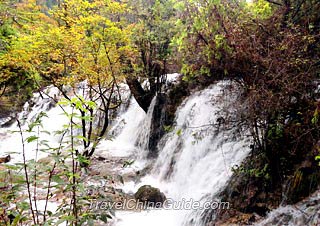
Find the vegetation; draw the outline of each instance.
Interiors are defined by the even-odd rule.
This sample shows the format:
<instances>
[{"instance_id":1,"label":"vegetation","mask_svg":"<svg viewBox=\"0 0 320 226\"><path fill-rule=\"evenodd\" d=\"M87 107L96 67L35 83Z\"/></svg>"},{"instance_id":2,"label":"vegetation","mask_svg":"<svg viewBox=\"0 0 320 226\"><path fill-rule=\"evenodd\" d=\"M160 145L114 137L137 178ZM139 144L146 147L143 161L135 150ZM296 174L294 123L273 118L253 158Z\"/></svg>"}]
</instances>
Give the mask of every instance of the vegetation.
<instances>
[{"instance_id":1,"label":"vegetation","mask_svg":"<svg viewBox=\"0 0 320 226\"><path fill-rule=\"evenodd\" d=\"M90 211L89 206L90 200L92 196L88 195L87 188L83 182L83 177L87 176L81 170L81 165L88 164L88 160L78 153L76 147L80 145L83 141L83 137L75 134L77 124L73 121L81 116L75 112L76 107L72 101L59 104L68 104L72 109L70 113L65 112L65 116L70 120L64 126L61 131L48 131L43 128L42 120L48 116L41 111L34 121L30 122L26 130L22 129L22 124L27 123L18 121L19 131L15 131L20 134L23 147L22 153L23 157L23 163L12 165L1 165L1 196L0 219L1 225L59 225L63 223L67 225L94 225L94 222L99 220L106 223L111 217L109 212L102 213ZM40 139L43 134L56 135L60 140L57 146L50 146L49 141ZM35 158L31 160L27 160L26 148L33 144L36 146L35 153ZM56 203L58 203L54 213L50 207L54 199ZM38 159L41 153L46 153L49 155L44 159ZM62 203L58 200L62 198Z\"/></svg>"},{"instance_id":2,"label":"vegetation","mask_svg":"<svg viewBox=\"0 0 320 226\"><path fill-rule=\"evenodd\" d=\"M146 113L154 95L160 93L166 79L166 75L169 70L172 51L171 40L176 33L174 21L175 17L174 1L171 0L165 1L154 0L148 1L137 0L130 3L131 10L136 13L131 15L131 19L135 26L132 38L137 50L138 55L130 65L129 74L126 79L127 83L140 106ZM148 85L144 84L146 80Z\"/></svg>"}]
</instances>

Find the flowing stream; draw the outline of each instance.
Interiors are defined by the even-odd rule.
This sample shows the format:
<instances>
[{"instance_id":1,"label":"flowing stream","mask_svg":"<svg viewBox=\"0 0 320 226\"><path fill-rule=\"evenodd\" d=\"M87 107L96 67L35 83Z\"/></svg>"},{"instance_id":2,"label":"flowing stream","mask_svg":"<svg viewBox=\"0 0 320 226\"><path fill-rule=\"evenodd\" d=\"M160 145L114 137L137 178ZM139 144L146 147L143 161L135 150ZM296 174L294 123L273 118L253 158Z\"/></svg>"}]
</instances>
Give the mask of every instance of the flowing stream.
<instances>
[{"instance_id":1,"label":"flowing stream","mask_svg":"<svg viewBox=\"0 0 320 226\"><path fill-rule=\"evenodd\" d=\"M146 158L147 147L155 101L151 105L146 115L132 97L127 106L122 106L112 124L109 137L101 142L97 148L96 155L106 157L129 157L136 160L130 168L137 169L142 169L147 166L151 166L147 174L138 181L128 181L123 185L119 186L125 193L134 193L141 185L151 185L160 189L168 199L178 203L184 201L200 202L200 208L175 208L140 211L116 211L113 223L117 226L130 226L134 225L147 226L153 225L180 226L185 225L202 226L202 214L206 209L202 208L204 203L219 199L216 195L226 184L232 173L232 167L240 164L249 152L248 145L250 141L246 136L245 131L238 131L236 127L226 122L229 116L225 114L225 109L231 112L236 100L235 95L224 91L226 86L233 85L226 81L222 81L201 91L195 92L183 101L176 111L174 124L161 139L158 144L159 153L157 158L151 159ZM34 119L39 112L45 111L47 115L43 120L43 130L53 131L61 129L67 120L59 106L53 106L51 98L42 98L39 94L35 94L31 101L32 105L26 102L23 111L17 116L23 122L23 128L27 128L27 124ZM12 162L22 162L20 133L12 133L8 131L19 131L18 124L14 121L11 126L0 128L0 154L5 155L10 153L12 157ZM260 224L268 225L275 216L283 216L285 211L297 216L298 212L292 207L281 207L270 214L269 218ZM26 150L27 159L32 159L45 157L45 153L34 154L35 147L31 145ZM46 139L53 146L59 144L60 137L41 133L41 139ZM57 90L49 87L46 91L50 96L59 95ZM315 193L316 198L310 198L311 202L319 197L319 193ZM300 207L306 209L307 204L303 203ZM8 119L1 119L2 126ZM291 220L293 226L295 222Z\"/></svg>"},{"instance_id":2,"label":"flowing stream","mask_svg":"<svg viewBox=\"0 0 320 226\"><path fill-rule=\"evenodd\" d=\"M158 188L165 193L166 197L177 203L182 203L183 200L203 203L211 200L213 195L219 191L226 183L232 174L231 167L242 162L248 152L248 139L236 135L235 129L225 128L227 126L218 123L219 119L224 115L221 110L225 107L231 107L234 98L223 93L223 89L229 82L221 82L202 91L196 92L186 99L176 111L175 126L159 141L159 154L157 159L152 159L152 169L148 175L141 179L139 183L130 182L125 184L122 188L127 192L135 192L141 185L151 185ZM116 213L117 219L116 225L120 226L131 225L201 225L201 214L203 209L193 209L173 208L169 209L152 210L139 212L120 211ZM152 104L144 121L145 122L141 129L146 131L139 131L145 139L148 135L148 127L144 125L150 125L152 108Z\"/></svg>"}]
</instances>

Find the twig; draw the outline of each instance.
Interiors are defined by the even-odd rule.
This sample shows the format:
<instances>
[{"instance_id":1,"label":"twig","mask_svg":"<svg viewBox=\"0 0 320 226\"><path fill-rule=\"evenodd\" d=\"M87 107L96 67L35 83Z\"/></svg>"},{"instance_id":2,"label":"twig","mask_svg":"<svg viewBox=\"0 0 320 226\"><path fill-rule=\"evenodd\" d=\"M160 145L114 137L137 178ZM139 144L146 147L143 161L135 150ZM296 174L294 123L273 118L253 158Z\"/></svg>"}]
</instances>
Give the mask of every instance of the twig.
<instances>
[{"instance_id":1,"label":"twig","mask_svg":"<svg viewBox=\"0 0 320 226\"><path fill-rule=\"evenodd\" d=\"M56 167L57 163L55 162L49 174L48 185L47 189L46 200L45 198L46 202L45 204L44 211L43 222L46 222L46 216L47 208L49 197L51 185L53 173ZM57 152L57 156L58 155L62 152L60 152L62 147L62 142L64 137L67 132L68 131L65 131L62 136L60 142L59 148Z\"/></svg>"},{"instance_id":2,"label":"twig","mask_svg":"<svg viewBox=\"0 0 320 226\"><path fill-rule=\"evenodd\" d=\"M70 125L70 129L71 145L72 166L72 209L73 217L75 217L74 225L77 226L78 217L77 209L77 205L76 188L76 179L75 175L77 166L76 165L75 161L74 148L73 125L71 121ZM73 110L75 109L72 109L72 116L73 114ZM71 120L72 122L72 117Z\"/></svg>"},{"instance_id":3,"label":"twig","mask_svg":"<svg viewBox=\"0 0 320 226\"><path fill-rule=\"evenodd\" d=\"M30 188L29 176L28 175L26 162L25 151L25 144L23 136L21 124L19 120L18 118L17 121L20 133L21 140L22 144L23 162L25 176L26 180L28 196L30 207L30 211L31 209L33 221L35 225L37 224L33 208L32 204L32 200Z\"/></svg>"},{"instance_id":4,"label":"twig","mask_svg":"<svg viewBox=\"0 0 320 226\"><path fill-rule=\"evenodd\" d=\"M34 191L33 191L35 207L35 211L37 214L36 213L37 224L39 224L38 210L36 196L37 198L37 162L39 147L39 139L38 140L37 138L36 152L35 161L34 178L34 182L33 187L34 185ZM38 139L39 137L40 132L39 130L39 126L38 124L38 129L37 133Z\"/></svg>"}]
</instances>

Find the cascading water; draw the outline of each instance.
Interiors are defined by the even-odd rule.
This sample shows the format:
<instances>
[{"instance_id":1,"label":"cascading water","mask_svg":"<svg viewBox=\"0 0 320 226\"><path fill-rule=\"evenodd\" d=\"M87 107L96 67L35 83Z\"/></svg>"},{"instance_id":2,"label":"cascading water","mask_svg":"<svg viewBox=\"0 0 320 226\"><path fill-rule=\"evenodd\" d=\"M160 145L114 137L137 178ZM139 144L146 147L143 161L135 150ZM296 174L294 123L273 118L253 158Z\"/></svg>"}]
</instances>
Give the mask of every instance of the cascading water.
<instances>
[{"instance_id":1,"label":"cascading water","mask_svg":"<svg viewBox=\"0 0 320 226\"><path fill-rule=\"evenodd\" d=\"M41 130L38 135L37 132L23 133L24 139L31 136L36 136L40 135L42 140L46 140L51 147L58 146L61 138L59 135L53 136L44 131L52 132L57 131L62 129L64 124L68 123L68 119L64 116L64 112L59 106L55 106L54 101L50 97L58 96L59 90L50 86L43 91L43 95L38 94L40 93L35 93L32 99L24 105L22 112L17 115L17 119L21 122L23 131L28 128L28 124L34 121L38 116L40 112L45 112L47 116L42 118L42 126ZM22 147L21 139L18 125L15 120L10 127L0 127L0 149L2 155L6 154L10 154L12 159L11 162L22 162L22 157L21 153ZM47 154L44 152L36 152L36 143L34 142L26 145L26 160L45 157Z\"/></svg>"},{"instance_id":2,"label":"cascading water","mask_svg":"<svg viewBox=\"0 0 320 226\"><path fill-rule=\"evenodd\" d=\"M219 118L225 117L221 110L227 106L231 106L235 99L230 95L226 95L222 92L229 82L221 82L202 91L195 93L186 99L176 112L175 126L160 140L158 148L160 152L158 158L154 162L152 171L137 184L132 182L124 185L123 189L128 192L135 192L140 185L149 184L159 188L165 193L167 197L177 201L192 199L203 202L209 198L208 194L213 194L223 187L231 174L231 167L235 164L239 164L249 151L245 148L247 139L237 139L234 129L227 129L225 123L220 123ZM113 123L113 128L110 132L115 134L115 138L102 141L97 149L97 155L112 156L131 156L135 154L137 160L146 156L146 152L154 106L156 102L154 97L147 115L142 111L134 99L130 101L129 107L119 112L117 117ZM116 213L118 220L116 225L135 225L135 221L141 225L153 224L160 218L159 222L177 226L184 224L188 225L190 220L194 220L192 225L201 224L201 210L154 210L137 213L123 212ZM51 103L50 99L41 99L40 95L35 95L32 101L36 103L31 109L27 103L23 112L19 114L19 118L27 118L28 122L41 111L46 110L49 117L44 119L43 126L50 132L61 129L66 122L66 117L62 115L63 111L57 106L50 109L48 107ZM4 136L1 145L2 150L20 150L21 146L17 146L18 134ZM6 132L10 130L17 130L17 126L13 124L10 128L0 129ZM49 89L51 95L58 95L57 90ZM59 143L59 138L55 137L51 142ZM34 158L31 147L28 156Z\"/></svg>"},{"instance_id":3,"label":"cascading water","mask_svg":"<svg viewBox=\"0 0 320 226\"><path fill-rule=\"evenodd\" d=\"M50 86L35 94L24 106L22 111L15 117L4 118L0 120L0 157L10 155L11 159L9 164L20 163L24 161L22 152L23 148L19 127L16 119L20 121L25 147L25 153L26 161L32 160L36 161L40 160L47 161L51 159L44 160L49 154L52 148L57 148L61 145L62 139L64 133L56 133L54 132L66 130L64 126L70 123L69 118L64 114L74 112L70 106L60 106L55 103L63 98L63 97L58 89L52 86ZM127 156L134 153L135 148L134 144L137 138L135 135L138 128L145 115L142 109L139 108L135 100L132 97L128 105L126 102L120 109L116 118L113 118L112 127L110 134L114 133L117 137L111 142L110 137L101 144L102 146L106 144L111 152L110 155L123 155ZM76 87L72 89L67 87L65 91L72 97L76 94L79 96L88 96L86 82L82 82ZM45 116L41 117L41 125L38 130L37 126L31 132L26 132L30 124L34 122L41 112L45 112ZM60 203L59 200L49 200L47 208L52 212L55 212ZM40 142L45 142L47 145L40 145L38 150L37 142L26 142L27 138L32 136L37 137ZM125 102L129 97L128 87L123 87L122 100ZM37 200L38 210L44 211L46 201L44 200ZM44 195L46 191L38 187L37 193ZM43 147L51 147L50 150L44 150ZM73 132L77 133L77 128ZM75 122L77 119L73 119ZM99 153L99 149L96 151ZM124 106L126 103L127 107Z\"/></svg>"},{"instance_id":4,"label":"cascading water","mask_svg":"<svg viewBox=\"0 0 320 226\"><path fill-rule=\"evenodd\" d=\"M118 113L118 117L112 127L111 134L115 132L115 137L101 141L97 149L96 155L113 156L122 157L126 157L132 155L137 155L138 151L138 147L135 146L136 140L138 139L139 133L141 131L141 125L145 118L145 113L138 105L134 98L131 98L128 108L124 109Z\"/></svg>"},{"instance_id":5,"label":"cascading water","mask_svg":"<svg viewBox=\"0 0 320 226\"><path fill-rule=\"evenodd\" d=\"M231 113L237 97L224 91L232 83L224 81L211 86L188 97L177 110L174 125L167 134L162 137L158 144L159 153L156 159L146 159L146 155L153 113L156 102L154 98L147 114L141 109L133 98L130 99L128 106L121 108L111 124L110 135L98 145L96 152L98 156L122 158L133 158L137 161L127 171L141 170L147 165L152 164L151 171L138 182L128 181L123 185L116 185L128 193L133 193L142 185L148 184L158 188L170 199L177 202L184 200L198 201L202 203L218 199L216 195L226 184L232 173L232 165L239 165L249 152L248 147L249 140L244 131L239 133L233 123L228 120L229 114L224 113L227 108ZM186 226L203 226L202 217L205 209L165 209L141 211L116 211L115 226L149 225ZM320 218L319 214L319 191L314 195L296 205L280 207L270 213L266 219L258 223L258 225L279 225L286 224L291 225L312 224L316 225ZM63 115L63 111L59 106L55 106L50 98L35 94L30 103L26 103L22 112L17 117L23 123L23 128L36 117L39 112L45 111L48 116L43 118L43 129L52 132L60 129L69 120ZM10 127L0 127L0 150L2 155L11 152L21 152L20 136L17 132L12 134L7 131L15 131L19 130L15 121ZM47 139L51 146L58 145L60 140L59 136L52 136L42 133L40 139ZM55 96L59 99L59 90L50 87L45 90L51 97ZM34 146L28 146L27 153L28 160L35 158ZM21 153L11 154L13 162L21 162L22 158ZM6 119L2 119L0 124L8 124ZM38 159L45 156L38 155ZM123 169L120 173L127 172ZM128 97L128 93L124 94Z\"/></svg>"},{"instance_id":6,"label":"cascading water","mask_svg":"<svg viewBox=\"0 0 320 226\"><path fill-rule=\"evenodd\" d=\"M235 129L226 129L224 124L221 122L224 116L221 110L227 106L231 108L232 102L236 100L230 95L226 95L222 92L229 82L221 82L200 92L195 93L186 99L176 113L175 126L170 133L166 134L159 143L160 154L156 160L150 175L143 178L139 184L127 184L123 189L128 192L130 191L135 192L139 186L147 184L157 187L166 194L167 197L176 201L191 200L203 202L209 200L209 194L214 194L225 185L228 179L232 174L231 170L232 166L241 162L248 153L248 139L242 138L238 138L235 134ZM132 225L155 225L162 224L175 226L184 225L201 225L201 212L204 210L152 210L147 212L132 213L128 212L119 212L119 221L115 224L119 226Z\"/></svg>"},{"instance_id":7,"label":"cascading water","mask_svg":"<svg viewBox=\"0 0 320 226\"><path fill-rule=\"evenodd\" d=\"M156 95L152 100L150 104L149 109L146 116L142 122L140 126L141 126L141 128L138 133L137 140L137 146L142 150L147 151L148 150L150 135L150 131L152 123L153 118L153 113L156 102ZM146 153L145 151L145 155L144 155L140 157L145 157L146 155Z\"/></svg>"},{"instance_id":8,"label":"cascading water","mask_svg":"<svg viewBox=\"0 0 320 226\"><path fill-rule=\"evenodd\" d=\"M30 101L26 102L21 112L16 117L20 122L22 126L23 134L24 139L31 136L39 137L39 141L46 141L48 146L53 147L59 147L62 135L55 134L55 132L63 130L64 126L69 123L69 120L65 113L72 113L72 108L69 106L64 106L56 105L56 102L64 98L60 91L55 87L49 86L38 93L34 94ZM6 126L13 119L9 117L4 119L0 120L0 154L3 155L10 154L12 159L11 162L22 162L23 160L21 153L22 147L21 138L17 122L14 120L10 126ZM126 139L136 140L136 137L127 135L134 133L130 131L131 125L125 126L124 123L136 123L132 125L135 129L144 116L144 112L136 106L119 112L119 116L114 121L114 129L121 127L125 127L124 132L122 136L117 136L122 142ZM65 91L71 98L75 96L82 96L85 98L89 95L87 81L82 81L76 88L64 87ZM44 151L35 151L37 146L36 142L25 144L26 160L34 159L38 159L48 156ZM47 115L41 118L41 128L39 131L25 132L30 124L32 124L42 111ZM121 85L122 93L122 98L125 102L129 97L129 93L128 89L125 85ZM133 107L136 103L132 97L129 105ZM96 126L96 121L92 123ZM79 133L75 129L74 133ZM73 121L77 120L75 117Z\"/></svg>"}]
</instances>

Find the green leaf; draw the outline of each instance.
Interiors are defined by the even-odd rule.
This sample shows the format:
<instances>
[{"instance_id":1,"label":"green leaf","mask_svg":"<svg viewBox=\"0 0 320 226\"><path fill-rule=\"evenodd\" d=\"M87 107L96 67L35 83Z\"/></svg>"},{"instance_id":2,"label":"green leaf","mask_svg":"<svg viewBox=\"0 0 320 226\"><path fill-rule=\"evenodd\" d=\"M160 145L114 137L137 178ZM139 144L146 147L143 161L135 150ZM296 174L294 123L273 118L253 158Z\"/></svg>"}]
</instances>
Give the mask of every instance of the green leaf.
<instances>
[{"instance_id":1,"label":"green leaf","mask_svg":"<svg viewBox=\"0 0 320 226\"><path fill-rule=\"evenodd\" d=\"M49 135L51 135L51 133L49 131L43 130L40 132L45 133Z\"/></svg>"},{"instance_id":2,"label":"green leaf","mask_svg":"<svg viewBox=\"0 0 320 226\"><path fill-rule=\"evenodd\" d=\"M99 218L101 218L99 219L105 223L109 222L108 221L108 219L112 219L112 216L108 214L104 213L102 213Z\"/></svg>"},{"instance_id":3,"label":"green leaf","mask_svg":"<svg viewBox=\"0 0 320 226\"><path fill-rule=\"evenodd\" d=\"M28 210L30 207L29 203L24 201L22 202L18 202L17 205L19 209L24 210Z\"/></svg>"},{"instance_id":4,"label":"green leaf","mask_svg":"<svg viewBox=\"0 0 320 226\"><path fill-rule=\"evenodd\" d=\"M52 177L52 181L53 181L59 184L65 184L65 181L58 175L53 175Z\"/></svg>"},{"instance_id":5,"label":"green leaf","mask_svg":"<svg viewBox=\"0 0 320 226\"><path fill-rule=\"evenodd\" d=\"M38 139L40 137L38 137L34 135L32 136L31 136L27 138L26 139L27 142L30 143Z\"/></svg>"},{"instance_id":6,"label":"green leaf","mask_svg":"<svg viewBox=\"0 0 320 226\"><path fill-rule=\"evenodd\" d=\"M59 225L65 222L66 221L68 220L66 219L62 219L64 218L60 219L56 222L56 225Z\"/></svg>"},{"instance_id":7,"label":"green leaf","mask_svg":"<svg viewBox=\"0 0 320 226\"><path fill-rule=\"evenodd\" d=\"M86 157L82 155L78 155L77 158L78 162L83 164L88 165L90 164L90 160Z\"/></svg>"},{"instance_id":8,"label":"green leaf","mask_svg":"<svg viewBox=\"0 0 320 226\"><path fill-rule=\"evenodd\" d=\"M88 106L92 109L95 109L96 107L96 103L92 101L87 101Z\"/></svg>"},{"instance_id":9,"label":"green leaf","mask_svg":"<svg viewBox=\"0 0 320 226\"><path fill-rule=\"evenodd\" d=\"M170 125L166 126L165 124L164 127L165 132L171 132L173 129L174 128Z\"/></svg>"},{"instance_id":10,"label":"green leaf","mask_svg":"<svg viewBox=\"0 0 320 226\"><path fill-rule=\"evenodd\" d=\"M88 141L89 140L85 137L81 135L77 135L76 137L75 135L75 138L86 141L87 143Z\"/></svg>"}]
</instances>

